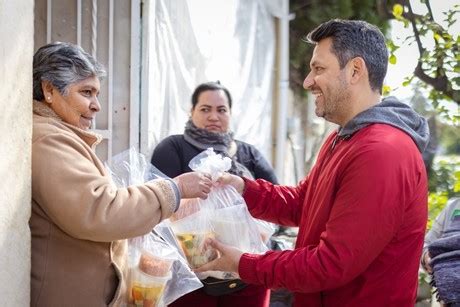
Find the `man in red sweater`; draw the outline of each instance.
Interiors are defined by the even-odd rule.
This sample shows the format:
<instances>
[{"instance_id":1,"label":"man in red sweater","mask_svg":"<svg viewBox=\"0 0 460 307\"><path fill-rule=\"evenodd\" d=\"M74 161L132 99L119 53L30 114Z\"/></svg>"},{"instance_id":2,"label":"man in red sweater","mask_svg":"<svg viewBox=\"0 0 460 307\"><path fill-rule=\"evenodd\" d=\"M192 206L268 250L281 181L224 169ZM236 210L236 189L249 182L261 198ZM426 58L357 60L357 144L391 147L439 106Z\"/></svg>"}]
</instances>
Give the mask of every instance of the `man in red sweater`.
<instances>
[{"instance_id":1,"label":"man in red sweater","mask_svg":"<svg viewBox=\"0 0 460 307\"><path fill-rule=\"evenodd\" d=\"M362 21L332 20L319 26L308 35L309 41L316 44L310 64L311 70L304 82L304 87L312 92L316 99L316 115L339 125L339 129L328 137L321 149L316 163L308 176L295 187L273 185L263 180L251 180L227 174L220 179L223 184L230 184L242 193L252 216L282 225L300 227L294 251L270 251L262 255L248 254L214 240L207 242L220 251L222 257L201 267L198 271L215 270L238 272L244 282L275 288L284 287L294 292L294 306L367 306L414 306L416 295L418 270L427 220L427 178L421 154L426 146L429 138L427 122L408 106L391 97L382 100L381 91L387 68L388 54L383 34L374 26Z\"/></svg>"}]
</instances>

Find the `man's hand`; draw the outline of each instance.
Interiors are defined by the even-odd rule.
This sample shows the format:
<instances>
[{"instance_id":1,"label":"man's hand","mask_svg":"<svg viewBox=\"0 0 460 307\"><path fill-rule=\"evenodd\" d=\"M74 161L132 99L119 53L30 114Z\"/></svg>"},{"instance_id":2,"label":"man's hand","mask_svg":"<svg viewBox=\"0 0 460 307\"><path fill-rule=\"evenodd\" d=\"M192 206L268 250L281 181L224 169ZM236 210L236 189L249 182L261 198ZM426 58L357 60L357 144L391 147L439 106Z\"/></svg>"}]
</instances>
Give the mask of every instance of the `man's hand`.
<instances>
[{"instance_id":1,"label":"man's hand","mask_svg":"<svg viewBox=\"0 0 460 307\"><path fill-rule=\"evenodd\" d=\"M216 271L230 272L234 272L238 274L238 270L239 262L243 252L236 248L223 244L218 241L210 238L206 240L205 245L208 245L218 251L220 255L220 257L194 270L195 272Z\"/></svg>"},{"instance_id":2,"label":"man's hand","mask_svg":"<svg viewBox=\"0 0 460 307\"><path fill-rule=\"evenodd\" d=\"M245 185L244 181L241 177L234 175L225 172L224 174L217 179L217 184L220 185L230 185L234 187L240 195L241 194L242 194L244 190Z\"/></svg>"},{"instance_id":3,"label":"man's hand","mask_svg":"<svg viewBox=\"0 0 460 307\"><path fill-rule=\"evenodd\" d=\"M172 179L177 185L180 191L181 198L198 198L206 199L211 189L212 185L211 176L208 174L196 172L189 172L180 175Z\"/></svg>"}]
</instances>

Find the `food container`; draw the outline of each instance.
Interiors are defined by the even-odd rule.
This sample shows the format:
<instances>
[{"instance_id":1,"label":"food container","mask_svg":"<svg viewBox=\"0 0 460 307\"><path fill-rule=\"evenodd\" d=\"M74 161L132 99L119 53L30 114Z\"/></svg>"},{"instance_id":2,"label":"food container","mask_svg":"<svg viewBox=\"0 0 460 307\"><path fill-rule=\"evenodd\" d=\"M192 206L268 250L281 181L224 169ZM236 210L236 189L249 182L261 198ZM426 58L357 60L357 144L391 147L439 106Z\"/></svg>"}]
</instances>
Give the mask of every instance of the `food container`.
<instances>
[{"instance_id":1,"label":"food container","mask_svg":"<svg viewBox=\"0 0 460 307\"><path fill-rule=\"evenodd\" d=\"M239 205L229 207L216 210L212 218L211 223L215 233L217 240L223 243L237 248L245 252L251 251L251 245L249 229L246 217L245 216L245 207Z\"/></svg>"},{"instance_id":2,"label":"food container","mask_svg":"<svg viewBox=\"0 0 460 307\"><path fill-rule=\"evenodd\" d=\"M147 252L142 251L138 265L130 269L130 297L129 301L131 306L142 307L150 307L159 306L165 286L172 276L170 269L173 261L168 259L164 259L154 256Z\"/></svg>"},{"instance_id":3,"label":"food container","mask_svg":"<svg viewBox=\"0 0 460 307\"><path fill-rule=\"evenodd\" d=\"M184 253L191 268L197 268L217 258L217 251L214 249L205 247L204 243L207 238L214 238L215 236L213 232L202 232L200 233L176 233L176 236Z\"/></svg>"},{"instance_id":4,"label":"food container","mask_svg":"<svg viewBox=\"0 0 460 307\"><path fill-rule=\"evenodd\" d=\"M200 210L200 211L184 218L171 223L171 227L180 244L182 250L185 255L190 267L192 268L196 268L217 258L217 250L205 246L205 240L209 238L216 238L211 228L211 225L209 221L209 216L206 211Z\"/></svg>"}]
</instances>

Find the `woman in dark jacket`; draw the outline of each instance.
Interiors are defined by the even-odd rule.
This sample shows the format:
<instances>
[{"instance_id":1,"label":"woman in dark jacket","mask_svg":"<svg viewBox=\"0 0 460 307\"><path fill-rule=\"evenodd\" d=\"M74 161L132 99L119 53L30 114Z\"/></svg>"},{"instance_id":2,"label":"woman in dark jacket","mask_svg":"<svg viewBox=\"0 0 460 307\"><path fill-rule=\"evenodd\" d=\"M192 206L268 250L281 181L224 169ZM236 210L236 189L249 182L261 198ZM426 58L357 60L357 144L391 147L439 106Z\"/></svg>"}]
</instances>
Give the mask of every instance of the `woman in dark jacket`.
<instances>
[{"instance_id":1,"label":"woman in dark jacket","mask_svg":"<svg viewBox=\"0 0 460 307\"><path fill-rule=\"evenodd\" d=\"M242 141L234 140L233 133L229 131L231 116L232 99L228 90L217 82L210 82L199 85L195 90L192 97L191 119L186 123L184 134L169 136L157 145L152 156L151 163L169 177L174 177L180 174L191 171L188 165L191 159L211 146L215 151L231 158L232 166L229 172L238 175L256 179L262 178L273 183L277 184L277 179L271 166L258 150L253 146ZM259 286L242 284L240 280L226 281L221 281L214 278L209 278L203 281L205 287L197 290L182 297L169 306L175 307L190 306L221 307L226 306L241 306L260 307L269 305L270 290ZM209 295L210 283L219 285L217 292L225 293L227 288L229 293L220 295ZM231 288L239 290L233 292Z\"/></svg>"}]
</instances>

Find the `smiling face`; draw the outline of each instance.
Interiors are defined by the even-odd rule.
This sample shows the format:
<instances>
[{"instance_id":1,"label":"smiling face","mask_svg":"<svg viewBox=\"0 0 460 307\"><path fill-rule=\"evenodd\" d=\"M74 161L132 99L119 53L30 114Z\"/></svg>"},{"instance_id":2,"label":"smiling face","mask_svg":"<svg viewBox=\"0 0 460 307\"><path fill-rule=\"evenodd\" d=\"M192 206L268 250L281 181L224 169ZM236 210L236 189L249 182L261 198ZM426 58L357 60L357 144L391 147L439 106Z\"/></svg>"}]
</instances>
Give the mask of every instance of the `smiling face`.
<instances>
[{"instance_id":1,"label":"smiling face","mask_svg":"<svg viewBox=\"0 0 460 307\"><path fill-rule=\"evenodd\" d=\"M206 90L201 93L198 98L198 102L192 110L191 117L192 121L196 127L213 132L225 133L229 130L230 116L230 109L227 96L223 90Z\"/></svg>"},{"instance_id":2,"label":"smiling face","mask_svg":"<svg viewBox=\"0 0 460 307\"><path fill-rule=\"evenodd\" d=\"M320 41L315 47L310 64L311 70L305 80L303 85L305 89L311 90L313 95L316 97L315 103L316 107L315 111L316 115L336 124L343 125L344 121L347 117L350 102L349 82L347 79L347 66L341 69L337 58L331 51L332 39L327 38Z\"/></svg>"},{"instance_id":3,"label":"smiling face","mask_svg":"<svg viewBox=\"0 0 460 307\"><path fill-rule=\"evenodd\" d=\"M92 121L96 113L100 111L100 105L97 97L100 89L100 82L96 75L70 85L67 90L67 94L63 95L53 86L49 83L44 82L42 86L45 100L57 115L65 122L87 131L91 126Z\"/></svg>"}]
</instances>

